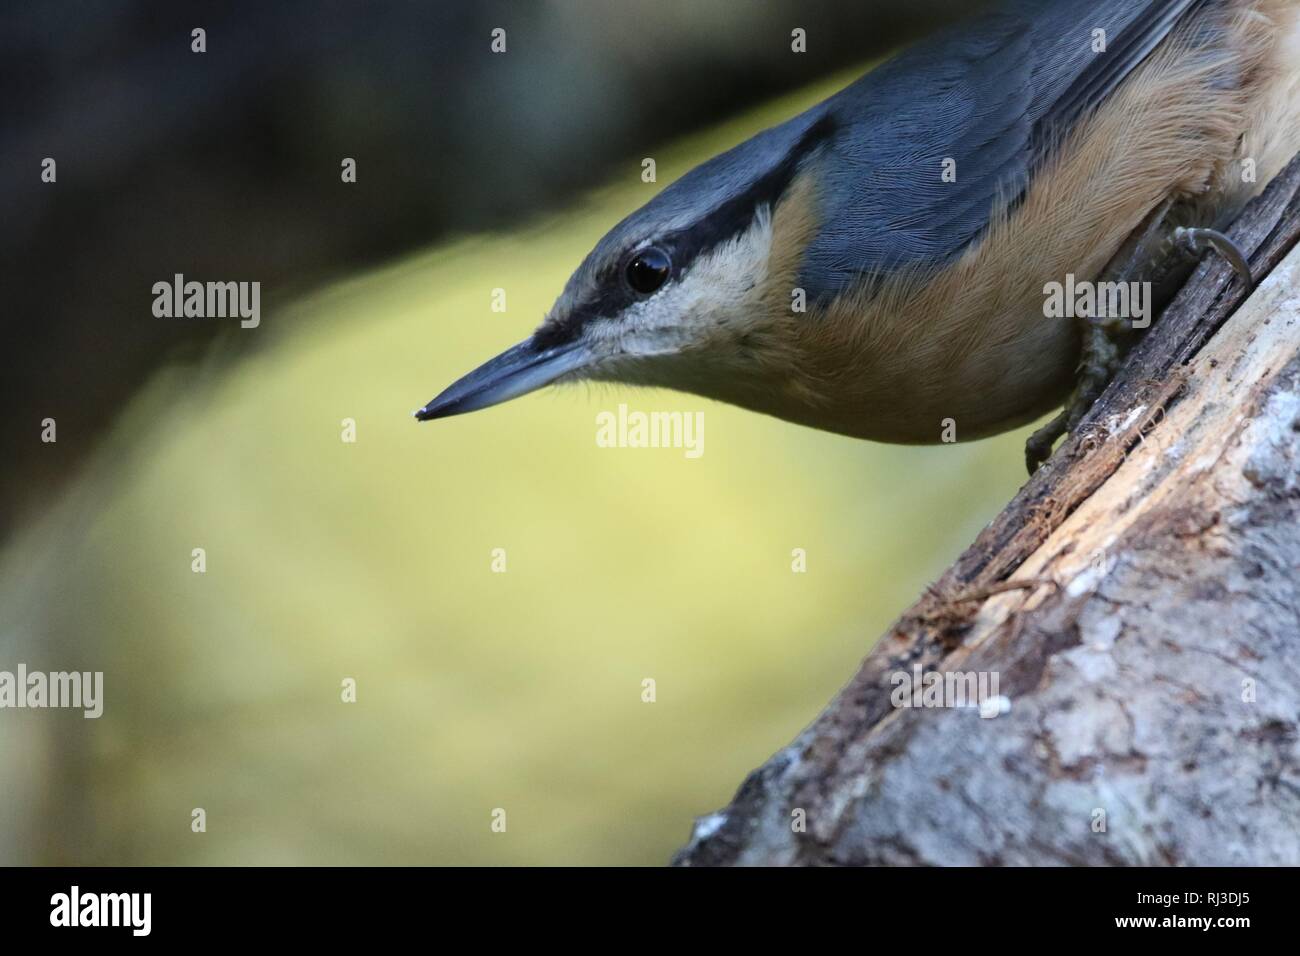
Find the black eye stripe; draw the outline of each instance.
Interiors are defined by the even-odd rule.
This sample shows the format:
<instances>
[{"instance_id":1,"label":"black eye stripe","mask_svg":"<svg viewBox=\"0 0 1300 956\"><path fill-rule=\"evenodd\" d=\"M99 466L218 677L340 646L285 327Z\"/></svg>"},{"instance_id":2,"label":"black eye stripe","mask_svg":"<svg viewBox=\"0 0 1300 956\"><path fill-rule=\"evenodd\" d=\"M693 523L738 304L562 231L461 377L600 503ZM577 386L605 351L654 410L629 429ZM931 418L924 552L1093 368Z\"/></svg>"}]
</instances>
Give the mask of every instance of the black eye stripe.
<instances>
[{"instance_id":1,"label":"black eye stripe","mask_svg":"<svg viewBox=\"0 0 1300 956\"><path fill-rule=\"evenodd\" d=\"M731 198L716 205L690 226L671 233L662 233L650 243L644 235L635 251L639 252L653 245L669 255L671 278L685 274L698 257L735 236L750 225L760 207L772 208L796 175L800 162L834 135L836 128L830 113L818 118L808 127L782 160ZM636 292L627 280L627 267L634 256L625 250L618 258L607 260L594 270L590 286L582 300L572 305L568 314L538 330L537 342L549 346L571 341L580 334L585 324L618 315L635 303L644 300L646 294Z\"/></svg>"}]
</instances>

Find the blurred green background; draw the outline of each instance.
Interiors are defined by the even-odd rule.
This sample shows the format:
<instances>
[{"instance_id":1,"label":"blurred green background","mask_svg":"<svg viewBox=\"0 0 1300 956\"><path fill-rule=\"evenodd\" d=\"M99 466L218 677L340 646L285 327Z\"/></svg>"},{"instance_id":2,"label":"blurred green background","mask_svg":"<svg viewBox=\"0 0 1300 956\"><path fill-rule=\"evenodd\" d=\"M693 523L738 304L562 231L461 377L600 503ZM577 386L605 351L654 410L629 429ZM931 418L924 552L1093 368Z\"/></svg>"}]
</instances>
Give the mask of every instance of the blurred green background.
<instances>
[{"instance_id":1,"label":"blurred green background","mask_svg":"<svg viewBox=\"0 0 1300 956\"><path fill-rule=\"evenodd\" d=\"M162 369L133 401L81 475L9 541L0 558L0 647L32 669L104 670L105 716L25 711L0 714L0 852L7 862L90 864L662 864L687 837L692 819L725 803L745 774L795 735L846 680L879 633L974 536L1022 482L1021 433L971 445L893 448L827 435L680 394L608 388L553 390L472 416L419 425L409 415L451 380L531 331L583 254L608 226L700 160L824 97L860 71L855 69L656 152L659 185L642 184L638 156L612 184L565 211L509 233L455 240L321 290L263 317L257 351ZM594 416L622 402L641 410L705 411L705 455L692 461L677 449L598 449ZM507 289L508 312L490 311L493 288ZM192 808L206 809L207 833L191 833ZM807 550L807 573L792 573L792 548ZM206 549L207 573L191 571L191 549ZM492 573L492 549L506 549L507 572ZM341 701L343 679L357 680L357 703ZM357 442L341 441L342 419L356 419ZM506 833L491 831L493 809L506 809ZM642 702L643 679L656 681L657 701Z\"/></svg>"}]
</instances>

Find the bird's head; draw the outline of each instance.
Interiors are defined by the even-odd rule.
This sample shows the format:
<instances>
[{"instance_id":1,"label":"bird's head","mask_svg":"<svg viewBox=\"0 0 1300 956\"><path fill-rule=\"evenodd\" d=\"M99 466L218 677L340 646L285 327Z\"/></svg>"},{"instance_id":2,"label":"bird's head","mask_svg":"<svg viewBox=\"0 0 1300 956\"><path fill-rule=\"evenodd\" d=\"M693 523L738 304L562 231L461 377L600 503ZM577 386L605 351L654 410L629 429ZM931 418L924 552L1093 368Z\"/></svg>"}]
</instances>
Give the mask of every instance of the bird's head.
<instances>
[{"instance_id":1,"label":"bird's head","mask_svg":"<svg viewBox=\"0 0 1300 956\"><path fill-rule=\"evenodd\" d=\"M422 421L488 408L555 382L586 380L669 387L759 408L787 358L792 288L800 254L814 229L815 190L805 164L827 135L826 124L807 114L766 132L692 170L608 232L579 266L535 334L455 382L415 414Z\"/></svg>"}]
</instances>

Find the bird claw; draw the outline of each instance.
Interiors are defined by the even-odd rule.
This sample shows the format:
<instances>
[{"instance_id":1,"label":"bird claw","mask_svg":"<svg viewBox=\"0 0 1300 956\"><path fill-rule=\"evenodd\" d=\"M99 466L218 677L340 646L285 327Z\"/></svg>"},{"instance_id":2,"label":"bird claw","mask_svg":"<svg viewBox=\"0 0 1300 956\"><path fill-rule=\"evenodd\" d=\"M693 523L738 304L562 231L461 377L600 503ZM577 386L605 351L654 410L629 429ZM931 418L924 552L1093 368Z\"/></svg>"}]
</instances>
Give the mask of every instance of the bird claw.
<instances>
[{"instance_id":1,"label":"bird claw","mask_svg":"<svg viewBox=\"0 0 1300 956\"><path fill-rule=\"evenodd\" d=\"M1117 330L1104 321L1085 319L1083 323L1083 345L1076 386L1061 413L1034 432L1026 442L1025 452L1027 471L1032 475L1049 456L1056 441L1067 433L1073 433L1080 422L1105 389L1119 365L1120 352L1114 338Z\"/></svg>"},{"instance_id":2,"label":"bird claw","mask_svg":"<svg viewBox=\"0 0 1300 956\"><path fill-rule=\"evenodd\" d=\"M1180 226L1173 230L1172 237L1175 246L1179 251L1192 258L1198 258L1209 250L1214 250L1228 262L1245 286L1248 293L1254 289L1254 280L1246 257L1240 247L1228 236L1216 229Z\"/></svg>"},{"instance_id":3,"label":"bird claw","mask_svg":"<svg viewBox=\"0 0 1300 956\"><path fill-rule=\"evenodd\" d=\"M1067 432L1068 411L1063 410L1047 423L1039 428L1025 442L1025 461L1028 472L1031 476L1051 454L1055 442Z\"/></svg>"}]
</instances>

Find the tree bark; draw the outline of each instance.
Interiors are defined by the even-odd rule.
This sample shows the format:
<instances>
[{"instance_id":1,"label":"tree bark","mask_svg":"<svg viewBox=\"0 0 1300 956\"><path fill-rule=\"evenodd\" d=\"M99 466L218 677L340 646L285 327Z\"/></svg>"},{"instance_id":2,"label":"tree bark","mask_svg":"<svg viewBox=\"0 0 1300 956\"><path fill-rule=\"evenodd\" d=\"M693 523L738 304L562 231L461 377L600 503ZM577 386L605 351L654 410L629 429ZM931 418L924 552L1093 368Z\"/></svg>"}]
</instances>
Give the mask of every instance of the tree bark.
<instances>
[{"instance_id":1,"label":"tree bark","mask_svg":"<svg viewBox=\"0 0 1300 956\"><path fill-rule=\"evenodd\" d=\"M1300 156L1241 216L1231 232L1263 280L1250 297L1222 260L1208 256L1138 346L1084 422L948 571L882 637L844 689L800 736L747 778L727 808L698 820L675 865L1063 864L1300 865L1300 273ZM980 707L897 706L918 672L948 679L971 674L997 679L997 699Z\"/></svg>"}]
</instances>

